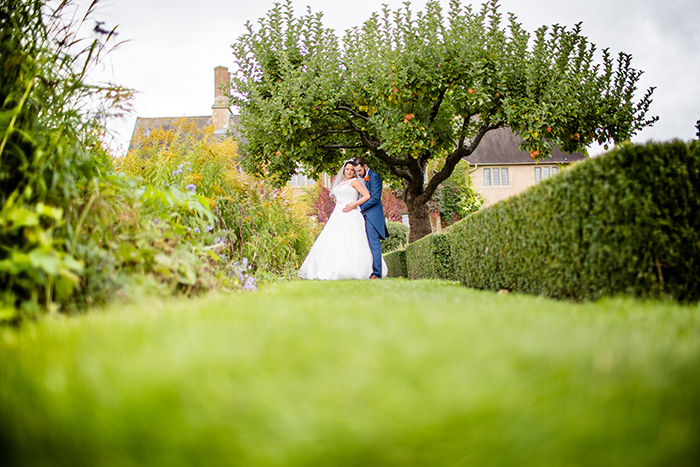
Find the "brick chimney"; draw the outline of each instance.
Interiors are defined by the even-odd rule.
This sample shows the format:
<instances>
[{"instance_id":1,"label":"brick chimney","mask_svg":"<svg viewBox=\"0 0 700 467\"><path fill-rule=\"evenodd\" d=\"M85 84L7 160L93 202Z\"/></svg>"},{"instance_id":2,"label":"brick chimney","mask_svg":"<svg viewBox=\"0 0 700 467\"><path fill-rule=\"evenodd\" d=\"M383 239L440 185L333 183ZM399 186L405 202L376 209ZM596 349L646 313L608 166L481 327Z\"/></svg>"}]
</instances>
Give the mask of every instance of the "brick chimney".
<instances>
[{"instance_id":1,"label":"brick chimney","mask_svg":"<svg viewBox=\"0 0 700 467\"><path fill-rule=\"evenodd\" d=\"M215 75L215 100L212 109L212 121L216 131L225 131L229 129L230 116L232 115L228 98L225 94L227 93L230 81L230 74L227 67L219 66L214 69Z\"/></svg>"}]
</instances>

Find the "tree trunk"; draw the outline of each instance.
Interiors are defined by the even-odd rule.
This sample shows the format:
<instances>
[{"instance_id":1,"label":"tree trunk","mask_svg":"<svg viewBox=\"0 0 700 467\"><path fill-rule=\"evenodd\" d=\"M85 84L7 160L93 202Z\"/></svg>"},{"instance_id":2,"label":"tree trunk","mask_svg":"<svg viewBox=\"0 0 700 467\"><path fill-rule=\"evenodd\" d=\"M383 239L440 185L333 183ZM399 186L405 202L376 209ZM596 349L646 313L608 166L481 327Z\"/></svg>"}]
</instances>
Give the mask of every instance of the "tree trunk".
<instances>
[{"instance_id":1,"label":"tree trunk","mask_svg":"<svg viewBox=\"0 0 700 467\"><path fill-rule=\"evenodd\" d=\"M409 218L409 224L410 228L409 233L409 244L432 233L429 213L427 204L417 204L414 199L409 199L407 202L407 206Z\"/></svg>"}]
</instances>

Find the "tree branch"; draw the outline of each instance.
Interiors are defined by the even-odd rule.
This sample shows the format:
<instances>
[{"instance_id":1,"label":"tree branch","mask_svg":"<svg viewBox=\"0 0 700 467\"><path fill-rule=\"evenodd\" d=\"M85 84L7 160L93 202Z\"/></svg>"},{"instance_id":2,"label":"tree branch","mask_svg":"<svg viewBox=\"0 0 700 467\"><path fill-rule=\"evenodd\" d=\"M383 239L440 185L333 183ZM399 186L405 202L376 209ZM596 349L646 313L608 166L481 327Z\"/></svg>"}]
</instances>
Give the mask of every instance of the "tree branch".
<instances>
[{"instance_id":1,"label":"tree branch","mask_svg":"<svg viewBox=\"0 0 700 467\"><path fill-rule=\"evenodd\" d=\"M362 119L366 121L369 121L369 117L367 115L363 115L363 113L361 113L354 111L351 107L344 105L338 105L335 110L341 110L345 111L349 113L355 117Z\"/></svg>"},{"instance_id":2,"label":"tree branch","mask_svg":"<svg viewBox=\"0 0 700 467\"><path fill-rule=\"evenodd\" d=\"M478 146L486 134L490 131L500 127L504 124L501 121L491 125L487 119L481 126L468 148L464 147L465 130L460 140L459 144L456 150L448 156L442 169L433 176L425 187L421 197L428 201L435 192L438 186L452 174L456 166L462 158L469 156ZM463 125L463 130L465 129L467 120L465 118L465 125Z\"/></svg>"},{"instance_id":3,"label":"tree branch","mask_svg":"<svg viewBox=\"0 0 700 467\"><path fill-rule=\"evenodd\" d=\"M437 116L438 113L442 103L447 89L445 88L440 91L437 102L435 104L431 110L431 112L429 120L431 124L432 124Z\"/></svg>"},{"instance_id":4,"label":"tree branch","mask_svg":"<svg viewBox=\"0 0 700 467\"><path fill-rule=\"evenodd\" d=\"M408 166L408 161L388 154L380 147L381 143L378 141L371 139L368 133L364 132L360 132L361 141L362 141L366 148L370 150L374 154L381 160L385 162L389 167L394 166Z\"/></svg>"},{"instance_id":5,"label":"tree branch","mask_svg":"<svg viewBox=\"0 0 700 467\"><path fill-rule=\"evenodd\" d=\"M468 123L471 119L473 115L469 114L469 115L465 117L463 123L458 142L457 148L458 152L464 149L464 143L466 136L467 131Z\"/></svg>"}]
</instances>

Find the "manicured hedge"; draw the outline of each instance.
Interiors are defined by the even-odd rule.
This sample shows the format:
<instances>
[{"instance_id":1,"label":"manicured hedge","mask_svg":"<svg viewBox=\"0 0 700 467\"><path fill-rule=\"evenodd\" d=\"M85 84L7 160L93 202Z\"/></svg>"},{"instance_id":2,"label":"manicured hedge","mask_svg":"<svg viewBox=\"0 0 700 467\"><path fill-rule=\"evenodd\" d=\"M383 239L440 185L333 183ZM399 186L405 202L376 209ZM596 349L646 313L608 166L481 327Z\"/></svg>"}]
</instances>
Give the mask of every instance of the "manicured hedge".
<instances>
[{"instance_id":1,"label":"manicured hedge","mask_svg":"<svg viewBox=\"0 0 700 467\"><path fill-rule=\"evenodd\" d=\"M452 228L453 252L457 279L466 286L495 290L503 289L558 298L591 299L623 293L647 298L671 298L684 302L697 301L700 297L700 145L675 142L640 146L626 145L607 154L581 163L535 186L520 195L495 204L458 223Z\"/></svg>"},{"instance_id":2,"label":"manicured hedge","mask_svg":"<svg viewBox=\"0 0 700 467\"><path fill-rule=\"evenodd\" d=\"M409 228L404 224L400 222L387 222L387 229L390 236L385 239L380 241L382 248L382 252L386 254L393 251L404 248L408 243L408 236Z\"/></svg>"},{"instance_id":3,"label":"manicured hedge","mask_svg":"<svg viewBox=\"0 0 700 467\"><path fill-rule=\"evenodd\" d=\"M406 250L397 250L384 255L384 258L387 264L388 271L387 277L397 277L405 278L407 277L406 256Z\"/></svg>"},{"instance_id":4,"label":"manicured hedge","mask_svg":"<svg viewBox=\"0 0 700 467\"><path fill-rule=\"evenodd\" d=\"M410 279L445 279L454 280L451 252L451 245L450 236L445 233L434 233L414 242L407 246L406 251L406 258L407 274Z\"/></svg>"}]
</instances>

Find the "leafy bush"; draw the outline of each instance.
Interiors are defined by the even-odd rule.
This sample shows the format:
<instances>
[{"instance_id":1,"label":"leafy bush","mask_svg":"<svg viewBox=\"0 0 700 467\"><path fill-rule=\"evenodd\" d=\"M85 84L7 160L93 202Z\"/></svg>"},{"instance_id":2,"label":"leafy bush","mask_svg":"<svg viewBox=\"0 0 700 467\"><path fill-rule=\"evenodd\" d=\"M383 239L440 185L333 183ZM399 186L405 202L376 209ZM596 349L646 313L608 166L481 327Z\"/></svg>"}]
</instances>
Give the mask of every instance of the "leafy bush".
<instances>
[{"instance_id":1,"label":"leafy bush","mask_svg":"<svg viewBox=\"0 0 700 467\"><path fill-rule=\"evenodd\" d=\"M389 221L387 224L387 229L390 235L385 239L380 241L382 252L385 254L396 250L405 248L408 243L408 236L409 228L404 224L400 222L395 222Z\"/></svg>"},{"instance_id":2,"label":"leafy bush","mask_svg":"<svg viewBox=\"0 0 700 467\"><path fill-rule=\"evenodd\" d=\"M388 272L387 277L399 277L404 278L408 277L407 271L406 260L406 250L397 250L383 255L388 268Z\"/></svg>"},{"instance_id":3,"label":"leafy bush","mask_svg":"<svg viewBox=\"0 0 700 467\"><path fill-rule=\"evenodd\" d=\"M79 251L90 201L95 197L99 179L109 169L109 158L101 146L105 118L123 112L130 92L114 85L98 86L87 82L87 74L101 59L113 37L115 31L97 32L98 38L88 39L79 35L81 27L88 19L95 5L91 4L82 22L75 23L72 2L66 1L50 6L41 0L27 1L10 0L0 3L0 171L0 279L3 286L0 295L0 320L35 315L43 310L58 310L69 302L85 274L85 265Z\"/></svg>"},{"instance_id":4,"label":"leafy bush","mask_svg":"<svg viewBox=\"0 0 700 467\"><path fill-rule=\"evenodd\" d=\"M176 187L202 195L211 205L215 219L209 227L210 232L224 248L219 251L224 261L240 263L246 257L253 272L284 274L297 267L302 262L314 240L315 229L301 207L291 201L291 193L273 187L262 179L242 172L237 163L237 144L234 139L215 136L213 126L200 131L193 122L181 119L171 131L154 130L147 136L140 134L138 144L118 165L118 170L142 178L144 185L161 189Z\"/></svg>"},{"instance_id":5,"label":"leafy bush","mask_svg":"<svg viewBox=\"0 0 700 467\"><path fill-rule=\"evenodd\" d=\"M454 280L453 263L451 252L451 239L449 234L445 233L434 233L420 239L410 244L406 249L406 257L407 277L411 279L445 279Z\"/></svg>"},{"instance_id":6,"label":"leafy bush","mask_svg":"<svg viewBox=\"0 0 700 467\"><path fill-rule=\"evenodd\" d=\"M700 145L675 142L640 146L624 145L603 156L580 163L556 177L544 181L520 195L498 203L470 216L453 227L453 253L458 280L470 287L496 290L504 289L558 298L591 299L623 293L640 297L671 298L684 302L697 301L700 297Z\"/></svg>"},{"instance_id":7,"label":"leafy bush","mask_svg":"<svg viewBox=\"0 0 700 467\"><path fill-rule=\"evenodd\" d=\"M431 211L436 211L440 213L441 223L443 227L449 226L462 219L470 213L478 211L484 205L484 199L482 195L473 188L471 178L469 175L469 163L462 161L457 164L452 175L439 186L429 204Z\"/></svg>"}]
</instances>

